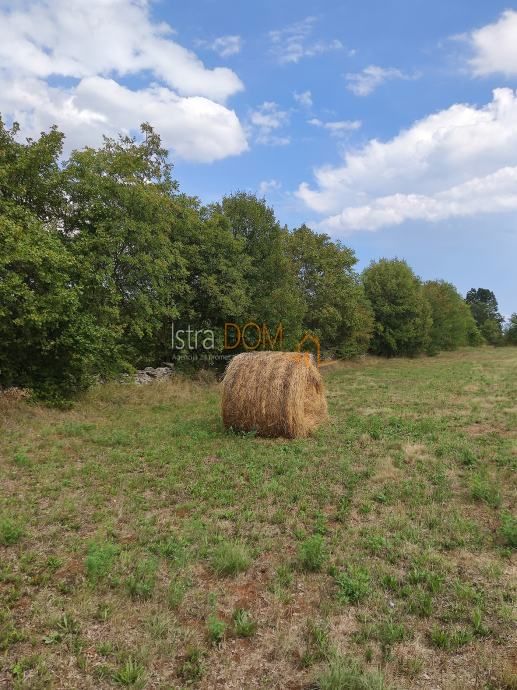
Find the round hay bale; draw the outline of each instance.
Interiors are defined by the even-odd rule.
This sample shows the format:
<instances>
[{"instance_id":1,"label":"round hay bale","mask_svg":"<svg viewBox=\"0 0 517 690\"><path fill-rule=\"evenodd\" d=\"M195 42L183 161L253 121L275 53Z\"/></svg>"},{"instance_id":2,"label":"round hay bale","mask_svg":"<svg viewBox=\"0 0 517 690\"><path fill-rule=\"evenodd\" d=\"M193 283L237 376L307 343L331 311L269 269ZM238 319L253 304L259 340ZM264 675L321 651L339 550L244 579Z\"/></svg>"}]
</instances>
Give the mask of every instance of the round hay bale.
<instances>
[{"instance_id":1,"label":"round hay bale","mask_svg":"<svg viewBox=\"0 0 517 690\"><path fill-rule=\"evenodd\" d=\"M306 436L327 417L327 405L322 378L309 353L267 351L242 353L234 357L227 367L223 381L222 412L224 427L241 431L256 431L260 436L293 438Z\"/></svg>"}]
</instances>

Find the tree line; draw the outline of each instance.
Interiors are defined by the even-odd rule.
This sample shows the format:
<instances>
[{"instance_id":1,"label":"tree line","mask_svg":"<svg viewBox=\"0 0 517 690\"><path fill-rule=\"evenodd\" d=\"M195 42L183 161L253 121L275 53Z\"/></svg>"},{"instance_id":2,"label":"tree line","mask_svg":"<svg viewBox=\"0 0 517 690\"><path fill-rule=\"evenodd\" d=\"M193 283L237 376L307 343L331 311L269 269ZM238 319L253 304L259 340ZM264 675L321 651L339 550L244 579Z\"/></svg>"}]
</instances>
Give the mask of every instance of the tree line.
<instances>
[{"instance_id":1,"label":"tree line","mask_svg":"<svg viewBox=\"0 0 517 690\"><path fill-rule=\"evenodd\" d=\"M404 261L381 259L358 274L354 250L304 225L290 230L280 224L265 200L246 192L236 192L209 206L181 192L158 134L147 124L141 125L142 137L105 138L102 147L76 150L62 163L63 134L54 127L37 138L20 141L18 125L8 127L0 120L0 386L26 386L45 399L61 400L86 387L97 378L109 378L143 365L152 365L171 358L170 328L173 321L212 329L216 335L215 352L223 352L224 323L283 324L285 349L293 348L304 332L319 337L324 353L338 357L353 357L369 352L385 356L431 354L467 345L517 343L517 314L513 316L505 335L494 294L484 289L470 290L465 301L452 284L442 281L422 282Z\"/></svg>"}]
</instances>

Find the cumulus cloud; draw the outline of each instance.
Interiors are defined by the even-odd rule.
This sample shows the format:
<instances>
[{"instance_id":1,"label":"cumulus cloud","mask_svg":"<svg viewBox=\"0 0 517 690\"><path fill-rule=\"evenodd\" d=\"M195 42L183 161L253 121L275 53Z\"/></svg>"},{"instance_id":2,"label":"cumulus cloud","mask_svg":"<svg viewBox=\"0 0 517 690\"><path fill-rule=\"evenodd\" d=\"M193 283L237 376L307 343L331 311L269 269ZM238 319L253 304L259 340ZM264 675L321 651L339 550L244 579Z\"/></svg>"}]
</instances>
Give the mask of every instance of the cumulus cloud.
<instances>
[{"instance_id":1,"label":"cumulus cloud","mask_svg":"<svg viewBox=\"0 0 517 690\"><path fill-rule=\"evenodd\" d=\"M311 108L313 104L312 94L310 90L307 90L300 93L296 92L293 93L293 97L296 102L300 105L305 108Z\"/></svg>"},{"instance_id":2,"label":"cumulus cloud","mask_svg":"<svg viewBox=\"0 0 517 690\"><path fill-rule=\"evenodd\" d=\"M342 50L344 46L338 39L322 40L313 40L312 37L314 27L317 21L316 17L309 16L282 29L269 31L269 37L271 44L271 52L280 64L295 63L306 57L312 57L328 52Z\"/></svg>"},{"instance_id":3,"label":"cumulus cloud","mask_svg":"<svg viewBox=\"0 0 517 690\"><path fill-rule=\"evenodd\" d=\"M345 75L347 82L347 88L358 96L366 96L370 94L387 80L400 79L410 79L414 78L404 73L398 69L390 67L385 68L375 65L371 65L356 73L349 73Z\"/></svg>"},{"instance_id":4,"label":"cumulus cloud","mask_svg":"<svg viewBox=\"0 0 517 690\"><path fill-rule=\"evenodd\" d=\"M359 129L362 125L361 121L357 120L351 121L352 120L332 121L325 122L317 118L308 119L308 124L325 129L330 132L331 136L339 137L344 135L345 133Z\"/></svg>"},{"instance_id":5,"label":"cumulus cloud","mask_svg":"<svg viewBox=\"0 0 517 690\"><path fill-rule=\"evenodd\" d=\"M315 170L316 189L305 183L300 185L296 195L311 209L325 216L321 226L336 234L356 230L373 230L411 220L437 221L450 217L467 216L480 213L500 212L517 208L517 92L507 88L494 90L492 101L483 107L458 104L424 118L386 142L373 139L360 149L345 154L343 164L336 167L328 166Z\"/></svg>"},{"instance_id":6,"label":"cumulus cloud","mask_svg":"<svg viewBox=\"0 0 517 690\"><path fill-rule=\"evenodd\" d=\"M152 23L147 0L91 0L87 3L76 0L19 1L1 4L0 13L0 111L21 123L25 134L32 135L56 122L67 134L69 147L101 142L101 133L114 134L119 131L134 131L142 120L148 120L160 130L166 144L179 156L200 161L210 161L247 150L247 144L244 132L235 113L224 105L227 98L244 88L237 75L227 68L207 69L196 55L173 40L174 32L167 24ZM125 78L133 76L150 78L154 80L147 87L132 89L120 82Z\"/></svg>"},{"instance_id":7,"label":"cumulus cloud","mask_svg":"<svg viewBox=\"0 0 517 690\"><path fill-rule=\"evenodd\" d=\"M495 73L499 73L511 76L517 75L517 10L506 10L496 22L485 26L470 33L467 37L474 54L470 61L470 66L474 74L478 76L483 76Z\"/></svg>"},{"instance_id":8,"label":"cumulus cloud","mask_svg":"<svg viewBox=\"0 0 517 690\"><path fill-rule=\"evenodd\" d=\"M290 137L278 135L276 131L289 123L289 112L281 110L276 102L266 101L250 113L250 120L251 128L254 132L257 143L262 144L276 146L286 145L290 143Z\"/></svg>"},{"instance_id":9,"label":"cumulus cloud","mask_svg":"<svg viewBox=\"0 0 517 690\"><path fill-rule=\"evenodd\" d=\"M275 179L269 180L264 180L260 182L258 189L259 195L264 196L271 192L279 191L282 187L281 182Z\"/></svg>"},{"instance_id":10,"label":"cumulus cloud","mask_svg":"<svg viewBox=\"0 0 517 690\"><path fill-rule=\"evenodd\" d=\"M238 35L227 35L218 37L211 42L200 41L199 45L208 48L212 50L222 57L229 57L239 53L242 48L242 38Z\"/></svg>"},{"instance_id":11,"label":"cumulus cloud","mask_svg":"<svg viewBox=\"0 0 517 690\"><path fill-rule=\"evenodd\" d=\"M336 232L357 228L373 231L387 225L397 225L408 220L441 221L448 218L473 216L483 213L497 213L517 210L517 166L501 169L490 175L473 179L432 196L417 194L397 194L376 199L367 205L347 208L340 213L326 219L323 224L330 230Z\"/></svg>"}]
</instances>

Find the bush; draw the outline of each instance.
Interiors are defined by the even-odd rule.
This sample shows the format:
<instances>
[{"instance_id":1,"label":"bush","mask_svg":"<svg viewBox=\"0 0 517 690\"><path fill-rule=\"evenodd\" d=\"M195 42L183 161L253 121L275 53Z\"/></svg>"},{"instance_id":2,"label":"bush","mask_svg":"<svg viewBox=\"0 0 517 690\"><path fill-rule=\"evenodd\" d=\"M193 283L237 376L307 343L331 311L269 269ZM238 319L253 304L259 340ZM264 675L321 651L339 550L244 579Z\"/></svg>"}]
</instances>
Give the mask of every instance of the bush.
<instances>
[{"instance_id":1,"label":"bush","mask_svg":"<svg viewBox=\"0 0 517 690\"><path fill-rule=\"evenodd\" d=\"M480 330L481 334L483 337L489 344L497 346L504 344L503 335L501 326L500 322L494 319L488 319L481 325Z\"/></svg>"}]
</instances>

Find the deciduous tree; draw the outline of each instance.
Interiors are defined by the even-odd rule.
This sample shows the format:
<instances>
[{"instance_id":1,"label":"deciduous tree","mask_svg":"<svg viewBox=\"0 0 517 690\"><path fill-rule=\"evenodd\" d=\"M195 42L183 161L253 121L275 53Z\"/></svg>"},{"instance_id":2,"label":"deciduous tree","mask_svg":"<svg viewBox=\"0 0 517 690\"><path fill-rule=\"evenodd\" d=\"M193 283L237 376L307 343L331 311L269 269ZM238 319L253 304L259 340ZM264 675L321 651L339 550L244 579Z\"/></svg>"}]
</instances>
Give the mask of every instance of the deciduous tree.
<instances>
[{"instance_id":1,"label":"deciduous tree","mask_svg":"<svg viewBox=\"0 0 517 690\"><path fill-rule=\"evenodd\" d=\"M375 319L374 331L371 348L375 354L391 356L398 355L414 355L426 350L430 341L430 332L432 324L431 309L423 290L421 282L405 261L382 259L377 262L373 262L362 272L366 295L372 306Z\"/></svg>"},{"instance_id":2,"label":"deciduous tree","mask_svg":"<svg viewBox=\"0 0 517 690\"><path fill-rule=\"evenodd\" d=\"M443 350L453 350L466 345L479 345L483 340L470 309L454 286L450 283L443 281L428 281L423 285L425 295L431 307L432 325L430 333L430 351L435 352Z\"/></svg>"},{"instance_id":3,"label":"deciduous tree","mask_svg":"<svg viewBox=\"0 0 517 690\"><path fill-rule=\"evenodd\" d=\"M337 242L333 242L327 235L316 233L303 224L288 236L288 249L297 274L299 289L305 304L305 313L303 319L304 330L310 331L319 337L322 349L339 356L350 357L363 353L367 350L373 328L373 313L364 293L364 289L354 268L357 260L352 250Z\"/></svg>"}]
</instances>

